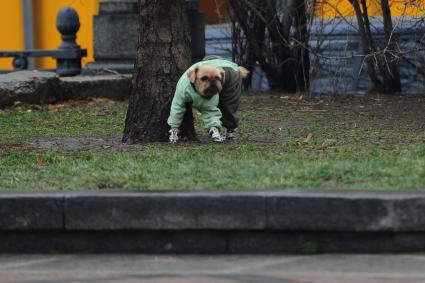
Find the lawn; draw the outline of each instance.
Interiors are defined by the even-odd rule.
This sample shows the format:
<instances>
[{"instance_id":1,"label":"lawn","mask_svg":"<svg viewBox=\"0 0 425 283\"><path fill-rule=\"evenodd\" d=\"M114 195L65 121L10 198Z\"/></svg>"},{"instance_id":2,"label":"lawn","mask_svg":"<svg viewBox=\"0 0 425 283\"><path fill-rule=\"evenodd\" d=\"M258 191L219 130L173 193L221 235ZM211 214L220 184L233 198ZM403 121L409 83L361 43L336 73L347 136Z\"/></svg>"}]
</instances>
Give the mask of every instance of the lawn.
<instances>
[{"instance_id":1,"label":"lawn","mask_svg":"<svg viewBox=\"0 0 425 283\"><path fill-rule=\"evenodd\" d=\"M180 143L176 145L161 143L142 145L125 145L120 142L127 104L103 99L72 101L54 105L21 105L0 110L0 188L27 190L71 190L112 188L138 190L197 189L256 189L313 188L346 190L371 189L425 189L425 96L382 96L376 95L335 97L323 95L311 97L288 96L277 93L263 93L244 96L241 108L241 123L238 139L221 144L209 142L205 131L201 128L199 114L195 114L200 143Z\"/></svg>"}]
</instances>

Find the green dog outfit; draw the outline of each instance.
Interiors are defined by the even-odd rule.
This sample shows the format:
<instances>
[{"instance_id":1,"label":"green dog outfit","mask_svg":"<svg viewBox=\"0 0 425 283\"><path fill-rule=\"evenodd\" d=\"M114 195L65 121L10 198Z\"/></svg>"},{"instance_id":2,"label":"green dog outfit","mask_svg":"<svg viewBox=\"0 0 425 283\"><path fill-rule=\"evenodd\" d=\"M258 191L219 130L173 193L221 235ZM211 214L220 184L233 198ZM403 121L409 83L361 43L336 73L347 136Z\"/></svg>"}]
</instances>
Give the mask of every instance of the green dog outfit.
<instances>
[{"instance_id":1,"label":"green dog outfit","mask_svg":"<svg viewBox=\"0 0 425 283\"><path fill-rule=\"evenodd\" d=\"M221 128L222 126L229 130L237 129L239 120L236 115L239 106L241 94L241 81L238 69L238 65L228 60L215 56L210 56L201 61L191 66L181 77L178 81L174 97L172 101L170 115L167 121L170 128L179 128L182 122L185 111L185 105L189 103L200 112L203 124L206 129L214 127ZM199 94L191 83L187 74L197 66L203 64L221 68L225 71L225 76L223 88L219 95L214 95L211 97L204 97Z\"/></svg>"}]
</instances>

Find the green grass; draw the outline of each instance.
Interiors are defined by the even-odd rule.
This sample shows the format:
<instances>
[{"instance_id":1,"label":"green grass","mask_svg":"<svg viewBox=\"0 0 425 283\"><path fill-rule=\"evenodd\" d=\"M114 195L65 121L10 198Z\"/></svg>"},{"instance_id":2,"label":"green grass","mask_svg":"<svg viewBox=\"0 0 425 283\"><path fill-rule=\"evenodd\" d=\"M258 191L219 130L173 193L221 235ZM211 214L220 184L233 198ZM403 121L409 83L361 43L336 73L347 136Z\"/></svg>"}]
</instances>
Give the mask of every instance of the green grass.
<instances>
[{"instance_id":1,"label":"green grass","mask_svg":"<svg viewBox=\"0 0 425 283\"><path fill-rule=\"evenodd\" d=\"M171 149L167 145L155 144L138 151L124 152L108 152L96 150L87 150L72 152L62 152L54 150L46 150L22 151L12 150L2 155L0 184L3 188L62 189L120 188L133 189L236 189L283 188L331 188L372 189L423 188L425 177L425 145L398 146L388 150L351 148L347 149L333 148L325 152L317 149L313 146L276 145L267 147L252 145L227 144L223 145L207 144L193 147L177 146Z\"/></svg>"},{"instance_id":2,"label":"green grass","mask_svg":"<svg viewBox=\"0 0 425 283\"><path fill-rule=\"evenodd\" d=\"M97 104L92 101L88 101L88 103L73 105L66 105L57 111L49 111L48 107L44 106L40 111L32 111L31 108L21 107L9 109L0 114L0 142L17 142L39 138L66 138L81 135L106 134L115 134L121 132L125 115L126 104L108 101L102 103L101 99Z\"/></svg>"},{"instance_id":3,"label":"green grass","mask_svg":"<svg viewBox=\"0 0 425 283\"><path fill-rule=\"evenodd\" d=\"M241 137L238 141L216 144L207 142L171 145L160 143L134 147L112 144L104 148L97 146L81 146L76 148L56 147L51 149L31 146L28 142L38 139L47 140L86 136L115 136L119 139L125 118L126 104L98 102L90 105L66 106L54 113L44 107L41 111L27 112L28 108L14 108L0 112L0 188L31 190L68 190L118 188L144 190L193 189L269 189L292 188L365 189L425 189L425 133L419 128L372 126L366 123L360 127L354 127L350 124L339 124L340 120L332 118L326 119L322 114L314 115L295 112L296 108L280 108L260 107L242 111ZM304 142L307 133L313 133L312 141ZM258 142L264 137L268 142ZM200 135L205 137L205 132L199 131ZM300 123L291 123L300 118Z\"/></svg>"}]
</instances>

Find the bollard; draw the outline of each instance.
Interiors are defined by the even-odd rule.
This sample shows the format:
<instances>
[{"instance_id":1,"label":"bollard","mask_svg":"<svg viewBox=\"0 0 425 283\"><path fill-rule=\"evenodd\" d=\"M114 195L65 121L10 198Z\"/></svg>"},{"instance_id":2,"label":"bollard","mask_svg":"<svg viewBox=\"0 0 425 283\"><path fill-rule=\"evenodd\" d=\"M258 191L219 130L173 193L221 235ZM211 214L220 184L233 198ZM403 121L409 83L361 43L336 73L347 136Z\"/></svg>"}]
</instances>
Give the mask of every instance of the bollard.
<instances>
[{"instance_id":1,"label":"bollard","mask_svg":"<svg viewBox=\"0 0 425 283\"><path fill-rule=\"evenodd\" d=\"M56 50L35 50L13 51L0 51L0 57L10 57L14 58L12 63L15 70L26 70L28 67L28 57L52 57L56 59L57 65L56 73L61 76L74 76L81 73L81 58L87 56L87 49L81 49L79 45L76 44L76 34L80 27L80 23L78 15L74 9L68 7L60 10L57 17L56 26L61 35L62 43Z\"/></svg>"},{"instance_id":2,"label":"bollard","mask_svg":"<svg viewBox=\"0 0 425 283\"><path fill-rule=\"evenodd\" d=\"M56 57L57 63L57 67L56 72L61 76L72 76L77 75L81 73L81 56L80 52L81 50L80 46L76 42L76 35L80 27L79 17L76 11L71 8L68 7L61 9L58 13L56 21L56 26L61 35L62 42L58 49L60 51L64 51L58 53Z\"/></svg>"}]
</instances>

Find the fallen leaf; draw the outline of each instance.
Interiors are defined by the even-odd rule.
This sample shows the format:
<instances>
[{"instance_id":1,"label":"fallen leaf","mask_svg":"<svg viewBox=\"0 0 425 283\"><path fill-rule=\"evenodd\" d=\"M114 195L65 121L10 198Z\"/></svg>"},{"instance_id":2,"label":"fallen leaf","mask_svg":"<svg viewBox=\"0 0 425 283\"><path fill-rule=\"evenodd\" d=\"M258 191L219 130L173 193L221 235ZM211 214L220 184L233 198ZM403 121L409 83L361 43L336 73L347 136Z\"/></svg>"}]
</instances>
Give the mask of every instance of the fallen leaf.
<instances>
[{"instance_id":1,"label":"fallen leaf","mask_svg":"<svg viewBox=\"0 0 425 283\"><path fill-rule=\"evenodd\" d=\"M313 135L312 133L308 133L307 137L305 138L304 143L310 143L312 141Z\"/></svg>"},{"instance_id":2,"label":"fallen leaf","mask_svg":"<svg viewBox=\"0 0 425 283\"><path fill-rule=\"evenodd\" d=\"M296 98L291 98L288 96L281 96L280 99L284 101L287 104L291 105L295 105L302 104L304 101L300 99Z\"/></svg>"},{"instance_id":3,"label":"fallen leaf","mask_svg":"<svg viewBox=\"0 0 425 283\"><path fill-rule=\"evenodd\" d=\"M81 99L69 100L64 102L64 104L72 106L90 105L92 105L96 103L96 98L91 98L91 97L89 98Z\"/></svg>"},{"instance_id":4,"label":"fallen leaf","mask_svg":"<svg viewBox=\"0 0 425 283\"><path fill-rule=\"evenodd\" d=\"M96 103L104 103L111 104L115 103L112 99L108 98L96 98Z\"/></svg>"},{"instance_id":5,"label":"fallen leaf","mask_svg":"<svg viewBox=\"0 0 425 283\"><path fill-rule=\"evenodd\" d=\"M44 157L39 155L38 157L37 155L36 161L36 165L42 167L40 166L44 166L46 162L44 158Z\"/></svg>"},{"instance_id":6,"label":"fallen leaf","mask_svg":"<svg viewBox=\"0 0 425 283\"><path fill-rule=\"evenodd\" d=\"M51 104L48 106L48 110L52 112L57 112L57 111L65 106L64 104Z\"/></svg>"},{"instance_id":7,"label":"fallen leaf","mask_svg":"<svg viewBox=\"0 0 425 283\"><path fill-rule=\"evenodd\" d=\"M29 108L34 111L38 111L42 110L42 107L40 105L36 104L31 104Z\"/></svg>"}]
</instances>

